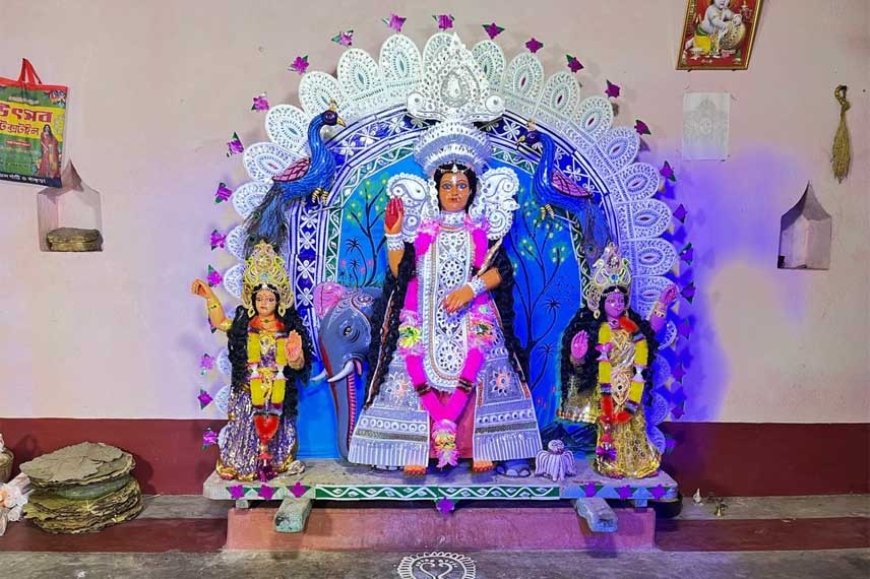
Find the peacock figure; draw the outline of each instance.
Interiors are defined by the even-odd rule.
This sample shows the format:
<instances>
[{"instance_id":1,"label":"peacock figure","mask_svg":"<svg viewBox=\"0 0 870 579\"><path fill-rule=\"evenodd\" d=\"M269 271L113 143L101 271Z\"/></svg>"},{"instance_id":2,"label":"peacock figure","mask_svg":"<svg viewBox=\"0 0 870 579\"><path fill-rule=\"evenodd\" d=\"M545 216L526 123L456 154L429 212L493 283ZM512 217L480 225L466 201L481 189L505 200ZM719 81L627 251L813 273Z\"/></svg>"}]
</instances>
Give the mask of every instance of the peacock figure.
<instances>
[{"instance_id":1,"label":"peacock figure","mask_svg":"<svg viewBox=\"0 0 870 579\"><path fill-rule=\"evenodd\" d=\"M273 177L273 184L258 207L252 212L245 223L247 237L246 250L248 254L259 241L266 240L276 248L282 247L288 236L288 227L285 214L293 202L310 196L312 202L318 203L325 198L332 184L336 167L335 158L325 145L321 132L322 127L338 125L345 126L344 121L339 117L336 104L332 102L328 109L311 120L308 127L308 142L311 155L295 161L282 173Z\"/></svg>"},{"instance_id":2,"label":"peacock figure","mask_svg":"<svg viewBox=\"0 0 870 579\"><path fill-rule=\"evenodd\" d=\"M576 221L583 237L583 250L589 264L593 263L600 256L611 237L610 231L605 213L596 201L595 196L585 187L569 178L556 167L555 154L555 144L550 136L538 131L534 123L529 122L525 131L519 138L519 142L533 148L539 146L541 150L541 157L532 179L532 190L542 204L542 219L545 215L554 216L553 206L563 210Z\"/></svg>"}]
</instances>

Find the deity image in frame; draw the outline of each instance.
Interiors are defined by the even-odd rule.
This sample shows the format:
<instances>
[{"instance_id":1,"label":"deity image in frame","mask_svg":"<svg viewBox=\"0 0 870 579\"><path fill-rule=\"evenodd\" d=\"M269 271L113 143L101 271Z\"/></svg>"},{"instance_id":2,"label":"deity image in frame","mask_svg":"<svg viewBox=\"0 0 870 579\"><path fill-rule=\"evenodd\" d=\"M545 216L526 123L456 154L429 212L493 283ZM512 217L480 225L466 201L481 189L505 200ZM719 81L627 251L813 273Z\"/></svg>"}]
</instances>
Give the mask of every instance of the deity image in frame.
<instances>
[{"instance_id":1,"label":"deity image in frame","mask_svg":"<svg viewBox=\"0 0 870 579\"><path fill-rule=\"evenodd\" d=\"M761 7L762 0L688 0L683 32L680 42L677 64L677 69L684 70L706 69L747 70Z\"/></svg>"}]
</instances>

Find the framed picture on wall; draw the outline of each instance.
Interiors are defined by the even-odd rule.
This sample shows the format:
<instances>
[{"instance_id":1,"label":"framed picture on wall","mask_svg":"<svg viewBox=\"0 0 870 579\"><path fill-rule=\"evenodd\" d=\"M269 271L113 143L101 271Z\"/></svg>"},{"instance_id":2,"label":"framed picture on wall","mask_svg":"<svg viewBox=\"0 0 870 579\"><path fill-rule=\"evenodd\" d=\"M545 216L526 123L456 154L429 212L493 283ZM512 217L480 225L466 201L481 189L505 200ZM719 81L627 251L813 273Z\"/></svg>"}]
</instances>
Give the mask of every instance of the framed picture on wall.
<instances>
[{"instance_id":1,"label":"framed picture on wall","mask_svg":"<svg viewBox=\"0 0 870 579\"><path fill-rule=\"evenodd\" d=\"M678 69L685 70L708 69L747 70L760 12L762 0L688 0L677 64Z\"/></svg>"}]
</instances>

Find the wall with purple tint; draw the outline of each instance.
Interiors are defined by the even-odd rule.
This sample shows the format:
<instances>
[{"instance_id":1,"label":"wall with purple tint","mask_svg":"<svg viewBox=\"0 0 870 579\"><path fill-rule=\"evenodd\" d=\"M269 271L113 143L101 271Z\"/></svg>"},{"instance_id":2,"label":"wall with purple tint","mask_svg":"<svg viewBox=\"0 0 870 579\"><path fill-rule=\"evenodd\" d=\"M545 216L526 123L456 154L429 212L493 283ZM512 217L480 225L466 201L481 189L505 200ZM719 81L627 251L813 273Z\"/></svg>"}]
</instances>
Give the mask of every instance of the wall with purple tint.
<instances>
[{"instance_id":1,"label":"wall with purple tint","mask_svg":"<svg viewBox=\"0 0 870 579\"><path fill-rule=\"evenodd\" d=\"M264 139L263 114L250 110L252 97L265 91L272 103L293 102L300 77L286 69L296 55L308 55L312 68L333 72L342 47L329 41L339 30L354 29L354 46L375 51L390 31L380 20L395 9L408 19L404 31L420 44L436 29L433 12L452 12L457 30L468 44L487 37L480 25L494 21L507 30L497 40L513 56L532 35L545 44L539 53L550 74L565 69L565 54L577 55L586 68L578 73L585 95L603 94L607 79L622 86L617 123L630 126L642 118L652 132L641 158L659 167L667 158L677 174L676 197L689 210L684 228L694 247L694 329L684 384L687 398L684 420L728 422L870 422L868 287L870 275L870 140L870 7L865 0L765 2L748 72L675 71L684 2L500 1L417 3L398 9L394 3L327 0L315 3L261 2L256 8L231 0L149 4L103 0L74 4L5 0L6 21L32 25L6 26L0 40L0 76L15 76L22 56L31 59L44 81L71 86L67 150L83 179L101 193L104 252L91 254L40 253L36 230L36 188L0 183L0 245L5 251L0 263L0 416L12 417L202 418L197 401L200 354L215 350L214 338L203 331L204 306L187 291L192 278L229 265L229 257L209 250L209 232L228 226L234 215L225 203L215 208L211 197L220 180L234 187L246 180L240 158L225 156L225 143L236 130L245 144ZM798 200L809 180L834 222L832 257L829 271L777 270L779 216ZM690 91L731 93L730 158L724 162L680 161L683 93ZM840 114L832 92L839 83L849 85L853 172L841 185L830 175L830 147Z\"/></svg>"}]
</instances>

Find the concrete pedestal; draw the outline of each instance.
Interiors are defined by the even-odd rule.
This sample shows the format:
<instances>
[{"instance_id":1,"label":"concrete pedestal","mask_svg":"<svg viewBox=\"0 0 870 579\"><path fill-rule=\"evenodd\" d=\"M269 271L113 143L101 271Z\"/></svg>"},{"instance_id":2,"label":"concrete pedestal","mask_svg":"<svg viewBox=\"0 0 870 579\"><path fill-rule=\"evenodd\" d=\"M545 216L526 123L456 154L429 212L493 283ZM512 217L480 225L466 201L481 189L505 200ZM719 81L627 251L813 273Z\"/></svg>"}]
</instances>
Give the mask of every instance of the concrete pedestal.
<instances>
[{"instance_id":1,"label":"concrete pedestal","mask_svg":"<svg viewBox=\"0 0 870 579\"><path fill-rule=\"evenodd\" d=\"M229 513L226 550L291 551L307 550L328 551L363 550L396 551L418 551L441 550L463 552L482 550L582 550L613 551L649 549L654 547L655 515L652 509L618 509L619 529L612 533L593 533L572 507L504 508L475 507L458 510L446 516L433 509L361 508L314 508L308 518L304 532L288 534L275 531L274 519L278 509L267 508L249 509L232 509Z\"/></svg>"},{"instance_id":2,"label":"concrete pedestal","mask_svg":"<svg viewBox=\"0 0 870 579\"><path fill-rule=\"evenodd\" d=\"M674 501L678 495L677 483L665 473L641 480L608 478L595 473L586 461L579 462L577 475L560 483L539 477L514 478L492 473L474 474L465 463L446 472L431 472L423 477L407 477L400 471L380 471L335 460L309 461L305 473L277 478L266 483L223 481L214 473L204 484L204 496L214 500L235 500L237 508L229 512L227 549L236 550L383 550L428 549L485 550L489 549L552 550L569 549L606 550L647 549L654 545L655 516L653 510L646 508L649 501ZM618 500L635 508L611 510L606 500ZM389 501L396 506L391 509L370 501ZM335 508L335 501L356 503L345 508ZM499 508L482 506L488 501L499 501ZM402 508L401 502L416 501L417 505ZM269 507L283 501L280 509ZM420 509L420 502L430 504Z\"/></svg>"}]
</instances>

